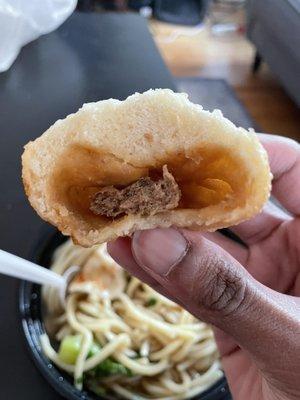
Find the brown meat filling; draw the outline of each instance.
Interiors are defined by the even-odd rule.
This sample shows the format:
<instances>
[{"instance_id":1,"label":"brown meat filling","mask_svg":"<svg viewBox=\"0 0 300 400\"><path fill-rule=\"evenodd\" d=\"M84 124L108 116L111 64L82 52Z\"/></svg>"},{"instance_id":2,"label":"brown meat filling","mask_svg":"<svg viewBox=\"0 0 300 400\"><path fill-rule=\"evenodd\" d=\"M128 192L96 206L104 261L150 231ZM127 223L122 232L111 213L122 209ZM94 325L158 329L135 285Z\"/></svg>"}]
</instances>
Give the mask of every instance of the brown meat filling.
<instances>
[{"instance_id":1,"label":"brown meat filling","mask_svg":"<svg viewBox=\"0 0 300 400\"><path fill-rule=\"evenodd\" d=\"M90 209L94 214L109 217L116 217L123 214L131 215L150 216L163 211L173 209L177 207L180 199L181 193L179 188L173 176L168 170L166 164L163 168L163 175L162 179L155 181L148 177L143 177L123 189L118 189L112 186L105 187L95 194L90 205Z\"/></svg>"}]
</instances>

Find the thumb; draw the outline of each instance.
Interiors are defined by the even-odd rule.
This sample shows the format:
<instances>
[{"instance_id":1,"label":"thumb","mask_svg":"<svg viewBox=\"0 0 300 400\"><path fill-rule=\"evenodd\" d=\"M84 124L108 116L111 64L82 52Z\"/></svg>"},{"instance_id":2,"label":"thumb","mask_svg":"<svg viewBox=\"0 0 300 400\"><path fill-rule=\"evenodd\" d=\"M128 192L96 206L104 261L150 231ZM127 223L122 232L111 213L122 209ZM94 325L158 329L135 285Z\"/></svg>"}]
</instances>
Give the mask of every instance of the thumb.
<instances>
[{"instance_id":1,"label":"thumb","mask_svg":"<svg viewBox=\"0 0 300 400\"><path fill-rule=\"evenodd\" d=\"M299 339L299 320L296 316L299 308L290 297L275 292L259 283L247 272L245 268L220 247L206 239L198 232L170 229L157 229L135 232L131 244L131 250L135 265L131 263L130 272L142 276L137 270L142 268L150 278L150 285L154 281L158 283L154 288L164 293L169 293L170 297L182 305L198 318L220 328L234 338L239 344L250 352L261 364L282 362L281 356L283 352L269 352L270 348L285 349L286 354L295 352L295 346ZM289 310L295 310L295 317Z\"/></svg>"},{"instance_id":2,"label":"thumb","mask_svg":"<svg viewBox=\"0 0 300 400\"><path fill-rule=\"evenodd\" d=\"M223 329L223 320L235 319L237 314L244 314L243 309L247 308L249 315L249 307L252 302L255 282L243 267L225 251L215 244L206 239L198 233L184 230L166 229L156 229L134 233L132 241L132 253L138 265L167 289L169 293L182 303L196 316Z\"/></svg>"}]
</instances>

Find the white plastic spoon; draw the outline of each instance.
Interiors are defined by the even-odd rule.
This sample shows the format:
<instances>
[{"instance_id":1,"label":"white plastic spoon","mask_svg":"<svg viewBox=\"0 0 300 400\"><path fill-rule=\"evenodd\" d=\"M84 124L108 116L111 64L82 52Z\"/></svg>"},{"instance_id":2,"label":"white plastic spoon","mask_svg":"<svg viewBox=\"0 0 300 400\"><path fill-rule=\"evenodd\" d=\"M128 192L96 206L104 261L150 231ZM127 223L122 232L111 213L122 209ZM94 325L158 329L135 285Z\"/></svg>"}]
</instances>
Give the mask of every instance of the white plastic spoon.
<instances>
[{"instance_id":1,"label":"white plastic spoon","mask_svg":"<svg viewBox=\"0 0 300 400\"><path fill-rule=\"evenodd\" d=\"M68 268L62 276L50 270L40 266L34 263L12 254L2 250L0 250L0 273L17 278L27 280L32 282L57 288L60 294L61 299L64 299L66 290L68 285L74 274L78 272L79 268L76 266Z\"/></svg>"}]
</instances>

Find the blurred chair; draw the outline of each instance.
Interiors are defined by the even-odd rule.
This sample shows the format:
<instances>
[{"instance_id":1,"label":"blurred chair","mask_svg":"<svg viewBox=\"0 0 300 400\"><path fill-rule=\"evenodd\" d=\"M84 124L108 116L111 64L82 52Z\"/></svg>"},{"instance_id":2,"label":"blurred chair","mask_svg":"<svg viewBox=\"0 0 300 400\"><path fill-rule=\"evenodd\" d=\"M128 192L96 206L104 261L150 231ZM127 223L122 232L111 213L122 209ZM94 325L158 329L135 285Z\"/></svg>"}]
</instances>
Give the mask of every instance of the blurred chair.
<instances>
[{"instance_id":1,"label":"blurred chair","mask_svg":"<svg viewBox=\"0 0 300 400\"><path fill-rule=\"evenodd\" d=\"M247 33L248 37L256 47L256 53L253 65L253 71L257 72L263 59L266 62L290 95L300 107L300 5L300 0L247 0Z\"/></svg>"},{"instance_id":2,"label":"blurred chair","mask_svg":"<svg viewBox=\"0 0 300 400\"><path fill-rule=\"evenodd\" d=\"M201 23L205 17L210 0L155 0L153 6L153 16L157 19L162 21L171 23L175 24L188 25L196 25Z\"/></svg>"}]
</instances>

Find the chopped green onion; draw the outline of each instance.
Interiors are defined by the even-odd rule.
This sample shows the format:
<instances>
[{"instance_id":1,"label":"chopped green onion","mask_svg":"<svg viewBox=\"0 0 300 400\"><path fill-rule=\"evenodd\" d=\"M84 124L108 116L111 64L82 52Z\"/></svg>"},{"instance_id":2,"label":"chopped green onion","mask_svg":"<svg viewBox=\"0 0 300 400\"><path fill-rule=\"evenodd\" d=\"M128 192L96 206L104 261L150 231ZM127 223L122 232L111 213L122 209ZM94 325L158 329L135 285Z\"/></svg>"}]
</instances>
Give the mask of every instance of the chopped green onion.
<instances>
[{"instance_id":1,"label":"chopped green onion","mask_svg":"<svg viewBox=\"0 0 300 400\"><path fill-rule=\"evenodd\" d=\"M149 298L145 305L147 306L145 307L151 307L157 304L157 299L153 297L152 297L150 298Z\"/></svg>"},{"instance_id":2,"label":"chopped green onion","mask_svg":"<svg viewBox=\"0 0 300 400\"><path fill-rule=\"evenodd\" d=\"M80 352L82 339L81 335L69 335L64 337L60 345L58 353L60 359L65 363L74 365ZM97 342L93 342L90 348L87 358L91 357L98 353L101 349L101 347Z\"/></svg>"},{"instance_id":3,"label":"chopped green onion","mask_svg":"<svg viewBox=\"0 0 300 400\"><path fill-rule=\"evenodd\" d=\"M106 388L99 386L98 383L94 382L89 382L88 387L89 385L90 390L94 392L97 396L102 396L106 394L107 392Z\"/></svg>"},{"instance_id":4,"label":"chopped green onion","mask_svg":"<svg viewBox=\"0 0 300 400\"><path fill-rule=\"evenodd\" d=\"M69 336L65 336L60 344L58 355L61 360L67 364L75 364L81 348L81 343L82 339L81 335L67 335Z\"/></svg>"},{"instance_id":5,"label":"chopped green onion","mask_svg":"<svg viewBox=\"0 0 300 400\"><path fill-rule=\"evenodd\" d=\"M87 358L89 358L97 354L101 350L101 346L98 343L94 342L93 342L90 348Z\"/></svg>"},{"instance_id":6,"label":"chopped green onion","mask_svg":"<svg viewBox=\"0 0 300 400\"><path fill-rule=\"evenodd\" d=\"M82 376L78 378L77 378L75 383L78 384L82 384L83 382L83 376Z\"/></svg>"},{"instance_id":7,"label":"chopped green onion","mask_svg":"<svg viewBox=\"0 0 300 400\"><path fill-rule=\"evenodd\" d=\"M133 376L132 371L127 368L123 365L108 358L109 359L106 359L100 363L94 368L91 370L87 372L89 376L98 378L111 376L115 375L119 375L128 376L128 377Z\"/></svg>"}]
</instances>

